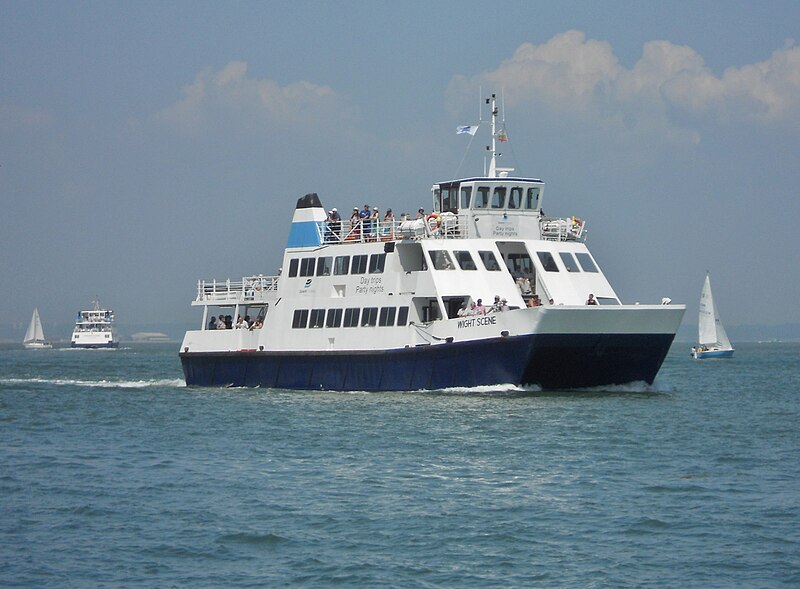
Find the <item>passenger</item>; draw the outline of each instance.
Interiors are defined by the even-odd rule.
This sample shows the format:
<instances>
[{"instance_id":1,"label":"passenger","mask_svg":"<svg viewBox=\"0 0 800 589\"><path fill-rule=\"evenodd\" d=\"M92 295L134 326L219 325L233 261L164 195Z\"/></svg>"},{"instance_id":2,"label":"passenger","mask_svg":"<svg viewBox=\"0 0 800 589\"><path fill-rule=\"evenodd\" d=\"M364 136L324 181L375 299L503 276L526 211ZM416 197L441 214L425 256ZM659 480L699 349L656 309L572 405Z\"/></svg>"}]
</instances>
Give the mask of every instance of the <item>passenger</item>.
<instances>
[{"instance_id":1,"label":"passenger","mask_svg":"<svg viewBox=\"0 0 800 589\"><path fill-rule=\"evenodd\" d=\"M218 318L217 329L226 329L225 316L220 314Z\"/></svg>"},{"instance_id":2,"label":"passenger","mask_svg":"<svg viewBox=\"0 0 800 589\"><path fill-rule=\"evenodd\" d=\"M260 329L263 327L263 323L261 319L262 318L257 318L253 324L251 325L250 330L256 329Z\"/></svg>"},{"instance_id":3,"label":"passenger","mask_svg":"<svg viewBox=\"0 0 800 589\"><path fill-rule=\"evenodd\" d=\"M243 319L241 315L238 315L237 317L236 326L235 324L236 329L245 329L249 328L249 324Z\"/></svg>"},{"instance_id":4,"label":"passenger","mask_svg":"<svg viewBox=\"0 0 800 589\"><path fill-rule=\"evenodd\" d=\"M539 295L535 294L531 297L532 305L530 306L537 307L542 306Z\"/></svg>"},{"instance_id":5,"label":"passenger","mask_svg":"<svg viewBox=\"0 0 800 589\"><path fill-rule=\"evenodd\" d=\"M354 207L353 212L350 218L351 226L351 234L356 240L359 237L361 228L361 220L358 207Z\"/></svg>"},{"instance_id":6,"label":"passenger","mask_svg":"<svg viewBox=\"0 0 800 589\"><path fill-rule=\"evenodd\" d=\"M379 209L376 207L374 207L371 217L371 225L374 230L375 238L376 242L379 238L380 220Z\"/></svg>"},{"instance_id":7,"label":"passenger","mask_svg":"<svg viewBox=\"0 0 800 589\"><path fill-rule=\"evenodd\" d=\"M480 315L485 315L486 313L486 309L482 303L482 299L478 299L477 302L476 306L477 314Z\"/></svg>"},{"instance_id":8,"label":"passenger","mask_svg":"<svg viewBox=\"0 0 800 589\"><path fill-rule=\"evenodd\" d=\"M470 305L469 309L465 314L470 316L479 314L476 303L474 301L470 303Z\"/></svg>"},{"instance_id":9,"label":"passenger","mask_svg":"<svg viewBox=\"0 0 800 589\"><path fill-rule=\"evenodd\" d=\"M389 223L393 222L394 218L394 216L391 208L389 208L385 214L383 219L385 223Z\"/></svg>"},{"instance_id":10,"label":"passenger","mask_svg":"<svg viewBox=\"0 0 800 589\"><path fill-rule=\"evenodd\" d=\"M217 328L217 319L213 315L208 325L208 330L216 330Z\"/></svg>"},{"instance_id":11,"label":"passenger","mask_svg":"<svg viewBox=\"0 0 800 589\"><path fill-rule=\"evenodd\" d=\"M226 315L225 318L225 328L228 329L232 329L233 327L233 319L231 315Z\"/></svg>"},{"instance_id":12,"label":"passenger","mask_svg":"<svg viewBox=\"0 0 800 589\"><path fill-rule=\"evenodd\" d=\"M521 291L523 296L530 296L533 291L528 277L522 277L521 282Z\"/></svg>"},{"instance_id":13,"label":"passenger","mask_svg":"<svg viewBox=\"0 0 800 589\"><path fill-rule=\"evenodd\" d=\"M385 237L392 238L392 234L394 223L394 216L391 208L389 208L385 214L383 219L382 236Z\"/></svg>"},{"instance_id":14,"label":"passenger","mask_svg":"<svg viewBox=\"0 0 800 589\"><path fill-rule=\"evenodd\" d=\"M469 315L469 311L468 306L466 301L462 302L461 306L457 313L457 316L462 317Z\"/></svg>"},{"instance_id":15,"label":"passenger","mask_svg":"<svg viewBox=\"0 0 800 589\"><path fill-rule=\"evenodd\" d=\"M500 310L504 312L509 310L509 308L507 300L504 297L502 300L501 298L501 303Z\"/></svg>"},{"instance_id":16,"label":"passenger","mask_svg":"<svg viewBox=\"0 0 800 589\"><path fill-rule=\"evenodd\" d=\"M496 312L500 312L502 310L501 307L501 300L499 295L495 295L494 300L494 302L492 306L492 311Z\"/></svg>"},{"instance_id":17,"label":"passenger","mask_svg":"<svg viewBox=\"0 0 800 589\"><path fill-rule=\"evenodd\" d=\"M329 216L330 220L330 226L331 230L334 235L334 239L338 241L341 237L341 217L336 207L332 208Z\"/></svg>"},{"instance_id":18,"label":"passenger","mask_svg":"<svg viewBox=\"0 0 800 589\"><path fill-rule=\"evenodd\" d=\"M588 300L586 301L586 305L596 305L598 304L596 299L595 299L593 294L589 294Z\"/></svg>"},{"instance_id":19,"label":"passenger","mask_svg":"<svg viewBox=\"0 0 800 589\"><path fill-rule=\"evenodd\" d=\"M361 221L362 229L366 239L368 239L371 232L371 215L369 205L365 204L363 209L359 213L359 217Z\"/></svg>"},{"instance_id":20,"label":"passenger","mask_svg":"<svg viewBox=\"0 0 800 589\"><path fill-rule=\"evenodd\" d=\"M425 219L425 213L424 208L419 208L418 211L416 218L417 219Z\"/></svg>"}]
</instances>

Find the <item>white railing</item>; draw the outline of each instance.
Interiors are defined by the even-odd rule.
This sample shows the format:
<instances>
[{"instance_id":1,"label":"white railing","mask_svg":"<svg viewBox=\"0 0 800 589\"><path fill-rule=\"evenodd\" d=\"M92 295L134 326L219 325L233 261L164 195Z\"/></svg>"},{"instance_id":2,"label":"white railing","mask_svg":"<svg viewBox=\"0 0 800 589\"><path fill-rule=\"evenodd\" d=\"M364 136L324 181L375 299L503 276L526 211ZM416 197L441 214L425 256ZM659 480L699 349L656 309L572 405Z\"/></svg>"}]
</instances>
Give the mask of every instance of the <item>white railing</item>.
<instances>
[{"instance_id":1,"label":"white railing","mask_svg":"<svg viewBox=\"0 0 800 589\"><path fill-rule=\"evenodd\" d=\"M198 280L196 301L215 302L228 302L232 303L239 302L267 300L273 298L277 292L279 276L268 276L258 275L245 277L240 280Z\"/></svg>"},{"instance_id":2,"label":"white railing","mask_svg":"<svg viewBox=\"0 0 800 589\"><path fill-rule=\"evenodd\" d=\"M553 218L545 217L541 219L540 223L542 239L553 241L584 241L586 237L585 222L573 216L569 218Z\"/></svg>"},{"instance_id":3,"label":"white railing","mask_svg":"<svg viewBox=\"0 0 800 589\"><path fill-rule=\"evenodd\" d=\"M358 243L407 239L436 238L457 238L468 237L467 232L466 216L449 213L440 214L436 213L419 219L393 219L389 221L361 220L357 221L343 220L339 222L319 222L317 226L322 243L327 244L335 244Z\"/></svg>"}]
</instances>

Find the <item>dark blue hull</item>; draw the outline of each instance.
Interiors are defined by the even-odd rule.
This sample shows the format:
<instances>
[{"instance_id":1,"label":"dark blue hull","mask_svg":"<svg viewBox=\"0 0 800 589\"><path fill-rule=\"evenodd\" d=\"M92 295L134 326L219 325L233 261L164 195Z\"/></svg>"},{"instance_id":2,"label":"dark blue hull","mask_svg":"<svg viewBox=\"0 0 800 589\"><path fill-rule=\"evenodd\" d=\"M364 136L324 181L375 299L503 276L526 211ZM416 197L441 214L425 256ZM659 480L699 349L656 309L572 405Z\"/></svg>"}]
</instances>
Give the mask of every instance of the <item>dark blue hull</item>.
<instances>
[{"instance_id":1,"label":"dark blue hull","mask_svg":"<svg viewBox=\"0 0 800 589\"><path fill-rule=\"evenodd\" d=\"M120 345L118 342L114 342L102 344L77 344L73 342L71 344L71 348L93 349L97 349L116 348Z\"/></svg>"},{"instance_id":2,"label":"dark blue hull","mask_svg":"<svg viewBox=\"0 0 800 589\"><path fill-rule=\"evenodd\" d=\"M231 386L318 390L398 391L504 384L537 385L544 389L567 389L621 384L642 381L652 384L674 338L674 334L574 334L564 335L540 334L392 350L287 352L180 353L187 386Z\"/></svg>"}]
</instances>

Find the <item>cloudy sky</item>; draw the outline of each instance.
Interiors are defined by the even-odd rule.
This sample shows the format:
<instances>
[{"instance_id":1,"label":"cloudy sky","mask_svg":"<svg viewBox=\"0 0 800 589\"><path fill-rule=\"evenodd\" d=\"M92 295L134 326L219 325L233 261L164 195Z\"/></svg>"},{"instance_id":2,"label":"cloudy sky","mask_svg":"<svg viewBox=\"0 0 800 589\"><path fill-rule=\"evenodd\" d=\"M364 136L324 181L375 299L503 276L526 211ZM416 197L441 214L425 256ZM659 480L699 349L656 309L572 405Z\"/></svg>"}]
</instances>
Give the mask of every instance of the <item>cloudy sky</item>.
<instances>
[{"instance_id":1,"label":"cloudy sky","mask_svg":"<svg viewBox=\"0 0 800 589\"><path fill-rule=\"evenodd\" d=\"M477 122L479 92L503 94L509 138L502 164L547 181L544 207L548 214L587 218L590 247L624 302L657 302L663 295L688 305L686 322L694 323L704 272L710 270L722 316L728 325L800 323L800 164L800 1L549 2L34 2L0 0L0 262L4 299L0 309L0 326L26 322L36 305L47 322L68 322L97 295L126 323L200 322L190 305L197 279L275 273L280 264L296 199L316 191L327 208L369 204L402 212L430 206L431 183L482 172L481 149L464 154L469 139L455 134L455 126Z\"/></svg>"}]
</instances>

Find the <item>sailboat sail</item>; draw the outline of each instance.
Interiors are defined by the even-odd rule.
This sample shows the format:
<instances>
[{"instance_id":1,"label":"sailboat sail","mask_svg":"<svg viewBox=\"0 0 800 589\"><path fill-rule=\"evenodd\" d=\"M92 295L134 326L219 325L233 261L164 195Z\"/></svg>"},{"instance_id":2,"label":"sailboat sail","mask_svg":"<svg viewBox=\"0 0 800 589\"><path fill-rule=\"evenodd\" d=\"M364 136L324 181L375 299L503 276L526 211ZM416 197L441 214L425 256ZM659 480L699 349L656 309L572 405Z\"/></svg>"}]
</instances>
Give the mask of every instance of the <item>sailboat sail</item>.
<instances>
[{"instance_id":1,"label":"sailboat sail","mask_svg":"<svg viewBox=\"0 0 800 589\"><path fill-rule=\"evenodd\" d=\"M713 346L723 348L731 348L731 343L723 326L720 321L719 314L712 294L709 275L706 276L700 299L699 316L699 325L698 344L705 346Z\"/></svg>"},{"instance_id":2,"label":"sailboat sail","mask_svg":"<svg viewBox=\"0 0 800 589\"><path fill-rule=\"evenodd\" d=\"M53 347L51 343L46 341L44 335L42 325L37 307L33 313L30 324L27 330L23 343L26 348L48 348Z\"/></svg>"}]
</instances>

